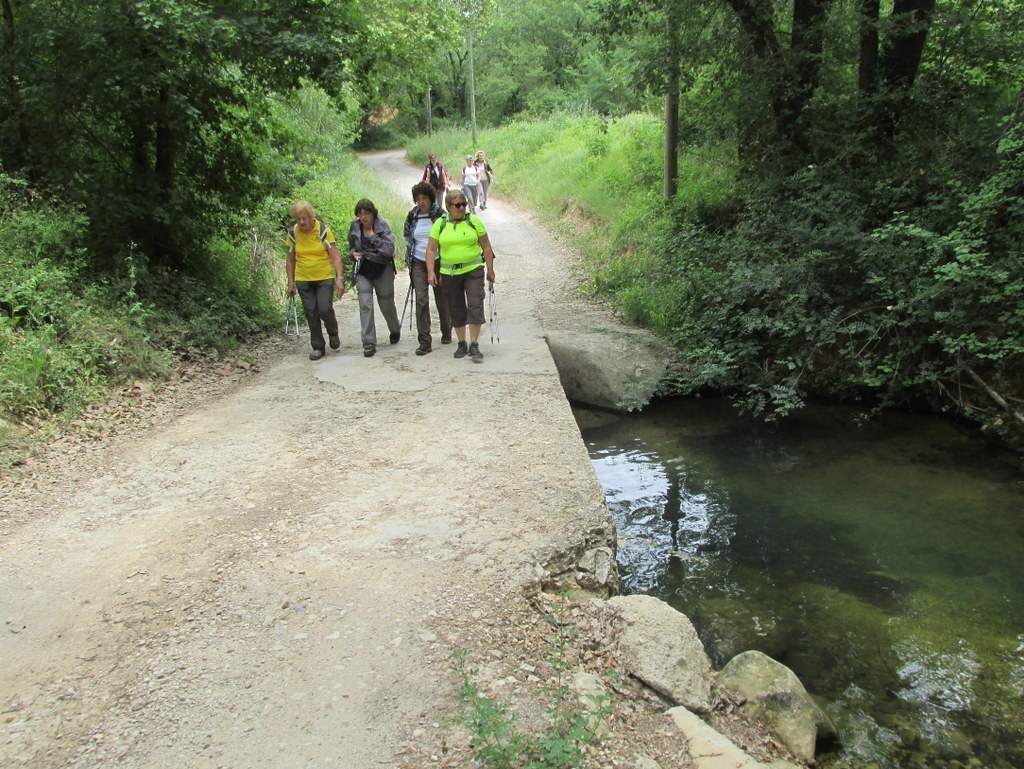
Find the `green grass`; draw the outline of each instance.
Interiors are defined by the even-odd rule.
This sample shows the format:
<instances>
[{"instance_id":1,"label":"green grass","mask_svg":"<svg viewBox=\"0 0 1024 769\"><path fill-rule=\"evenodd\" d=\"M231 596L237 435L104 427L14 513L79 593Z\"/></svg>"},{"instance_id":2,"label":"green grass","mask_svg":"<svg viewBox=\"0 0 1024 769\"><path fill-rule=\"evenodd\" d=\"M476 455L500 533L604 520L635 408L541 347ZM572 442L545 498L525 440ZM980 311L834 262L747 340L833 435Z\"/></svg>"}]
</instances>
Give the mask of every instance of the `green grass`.
<instances>
[{"instance_id":1,"label":"green grass","mask_svg":"<svg viewBox=\"0 0 1024 769\"><path fill-rule=\"evenodd\" d=\"M574 245L584 256L584 284L595 293L613 299L628 321L668 333L680 308L672 252L677 222L713 217L733 201L738 163L734 149L728 144L684 147L679 152L678 193L670 208L663 200L663 128L661 118L650 114L630 114L614 120L591 115L557 115L544 121L522 121L480 132L476 148L472 147L468 129L454 129L415 139L407 145L407 158L424 163L427 151L436 151L456 180L464 154L483 148L495 169L496 179L491 191L537 212L545 224Z\"/></svg>"}]
</instances>

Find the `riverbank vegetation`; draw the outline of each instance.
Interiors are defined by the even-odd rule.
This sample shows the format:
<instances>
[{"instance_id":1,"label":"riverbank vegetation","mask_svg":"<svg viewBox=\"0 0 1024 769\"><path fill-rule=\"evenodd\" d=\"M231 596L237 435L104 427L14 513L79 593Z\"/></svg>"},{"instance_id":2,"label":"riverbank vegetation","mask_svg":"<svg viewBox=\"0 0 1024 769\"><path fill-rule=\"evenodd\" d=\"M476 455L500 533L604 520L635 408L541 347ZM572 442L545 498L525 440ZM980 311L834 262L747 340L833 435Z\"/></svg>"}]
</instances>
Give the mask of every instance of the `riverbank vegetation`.
<instances>
[{"instance_id":1,"label":"riverbank vegetation","mask_svg":"<svg viewBox=\"0 0 1024 769\"><path fill-rule=\"evenodd\" d=\"M679 392L723 391L766 418L783 416L812 396L877 405L898 405L962 413L1007 438L1021 435L1024 349L1024 202L1024 9L1017 0L983 3L910 0L893 3L802 0L785 9L758 1L646 4L617 0L541 14L521 0L477 34L480 114L503 123L477 140L495 162L499 190L545 213L564 216L587 256L589 280L596 292L614 299L628 318L670 335L683 357L672 386ZM408 145L417 159L429 145L454 162L470 147L465 126ZM665 160L666 135L678 131L677 172ZM592 74L599 58L607 90L599 99Z\"/></svg>"}]
</instances>

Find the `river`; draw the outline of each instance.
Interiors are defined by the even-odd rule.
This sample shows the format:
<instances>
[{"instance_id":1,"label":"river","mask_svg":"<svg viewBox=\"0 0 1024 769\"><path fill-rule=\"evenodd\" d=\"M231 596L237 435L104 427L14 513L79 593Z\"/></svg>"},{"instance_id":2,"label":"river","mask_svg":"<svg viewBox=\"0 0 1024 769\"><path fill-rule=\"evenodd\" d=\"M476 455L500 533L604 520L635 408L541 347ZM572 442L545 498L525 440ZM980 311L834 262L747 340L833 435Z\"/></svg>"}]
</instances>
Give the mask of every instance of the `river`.
<instances>
[{"instance_id":1,"label":"river","mask_svg":"<svg viewBox=\"0 0 1024 769\"><path fill-rule=\"evenodd\" d=\"M1018 458L993 448L941 418L887 412L865 421L856 409L811 406L776 426L742 417L724 400L696 398L657 402L640 413L620 417L577 408L577 417L618 529L623 592L655 594L691 617L717 667L743 649L758 648L790 667L838 723L843 744L820 758L824 766L848 768L1019 769L1024 766L1024 471Z\"/></svg>"}]
</instances>

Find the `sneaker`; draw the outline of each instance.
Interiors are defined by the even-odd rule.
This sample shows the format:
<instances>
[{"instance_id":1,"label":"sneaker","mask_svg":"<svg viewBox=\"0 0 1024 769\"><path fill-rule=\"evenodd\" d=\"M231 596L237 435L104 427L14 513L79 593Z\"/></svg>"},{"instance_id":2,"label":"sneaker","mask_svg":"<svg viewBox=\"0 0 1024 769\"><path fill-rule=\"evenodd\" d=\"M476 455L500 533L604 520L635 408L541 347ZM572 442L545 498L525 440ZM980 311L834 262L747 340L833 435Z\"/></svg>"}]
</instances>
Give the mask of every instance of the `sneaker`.
<instances>
[{"instance_id":1,"label":"sneaker","mask_svg":"<svg viewBox=\"0 0 1024 769\"><path fill-rule=\"evenodd\" d=\"M325 355L325 351L322 349L313 349L309 354L309 359L313 361L319 360L321 358Z\"/></svg>"},{"instance_id":2,"label":"sneaker","mask_svg":"<svg viewBox=\"0 0 1024 769\"><path fill-rule=\"evenodd\" d=\"M468 349L466 341L459 341L456 349L453 356L455 358L461 358L465 357L468 353Z\"/></svg>"},{"instance_id":3,"label":"sneaker","mask_svg":"<svg viewBox=\"0 0 1024 769\"><path fill-rule=\"evenodd\" d=\"M340 347L340 337L337 335L331 335L329 338L329 345L332 350L338 350Z\"/></svg>"},{"instance_id":4,"label":"sneaker","mask_svg":"<svg viewBox=\"0 0 1024 769\"><path fill-rule=\"evenodd\" d=\"M401 331L391 332L389 338L390 344L395 344L399 342L401 337Z\"/></svg>"},{"instance_id":5,"label":"sneaker","mask_svg":"<svg viewBox=\"0 0 1024 769\"><path fill-rule=\"evenodd\" d=\"M446 336L444 335L443 334L441 340L441 344L445 345L453 343L452 342L452 338L450 334Z\"/></svg>"},{"instance_id":6,"label":"sneaker","mask_svg":"<svg viewBox=\"0 0 1024 769\"><path fill-rule=\"evenodd\" d=\"M475 342L469 345L468 354L472 361L478 363L483 361L483 354L479 348L479 344Z\"/></svg>"},{"instance_id":7,"label":"sneaker","mask_svg":"<svg viewBox=\"0 0 1024 769\"><path fill-rule=\"evenodd\" d=\"M415 351L415 355L422 356L427 354L432 351L431 345L427 344L421 344Z\"/></svg>"},{"instance_id":8,"label":"sneaker","mask_svg":"<svg viewBox=\"0 0 1024 769\"><path fill-rule=\"evenodd\" d=\"M376 350L375 346L370 345L364 346L363 353L364 357L374 357Z\"/></svg>"}]
</instances>

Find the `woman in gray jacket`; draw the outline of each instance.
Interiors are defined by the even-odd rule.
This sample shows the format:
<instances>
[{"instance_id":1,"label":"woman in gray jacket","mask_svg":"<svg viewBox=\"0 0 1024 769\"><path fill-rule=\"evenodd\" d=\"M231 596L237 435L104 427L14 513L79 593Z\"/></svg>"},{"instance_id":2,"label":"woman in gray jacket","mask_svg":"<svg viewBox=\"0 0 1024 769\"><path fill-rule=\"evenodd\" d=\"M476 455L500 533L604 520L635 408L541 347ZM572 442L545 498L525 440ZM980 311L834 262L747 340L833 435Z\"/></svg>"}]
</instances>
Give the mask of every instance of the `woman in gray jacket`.
<instances>
[{"instance_id":1,"label":"woman in gray jacket","mask_svg":"<svg viewBox=\"0 0 1024 769\"><path fill-rule=\"evenodd\" d=\"M376 352L376 330L372 295L376 293L378 306L383 314L390 332L389 343L396 344L400 339L401 331L400 322L395 304L394 287L396 272L394 265L395 243L392 232L387 222L379 216L375 205L368 199L362 199L354 206L356 219L352 222L349 232L350 255L355 262L354 272L359 304L363 353L365 357L372 357Z\"/></svg>"}]
</instances>

